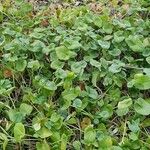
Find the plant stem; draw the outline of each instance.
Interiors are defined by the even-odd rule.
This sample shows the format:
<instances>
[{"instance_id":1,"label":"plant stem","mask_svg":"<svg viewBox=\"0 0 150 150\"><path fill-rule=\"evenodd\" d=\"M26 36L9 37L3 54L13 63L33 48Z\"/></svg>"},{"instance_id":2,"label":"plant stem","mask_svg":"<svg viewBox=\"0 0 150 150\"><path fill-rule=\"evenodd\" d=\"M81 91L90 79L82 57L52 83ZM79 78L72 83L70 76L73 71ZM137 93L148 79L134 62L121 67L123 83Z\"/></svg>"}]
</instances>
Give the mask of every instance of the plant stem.
<instances>
[{"instance_id":1,"label":"plant stem","mask_svg":"<svg viewBox=\"0 0 150 150\"><path fill-rule=\"evenodd\" d=\"M126 133L127 126L126 123L127 125L127 120L125 118L124 127L122 139L120 144L122 144L120 145L124 144L124 140Z\"/></svg>"}]
</instances>

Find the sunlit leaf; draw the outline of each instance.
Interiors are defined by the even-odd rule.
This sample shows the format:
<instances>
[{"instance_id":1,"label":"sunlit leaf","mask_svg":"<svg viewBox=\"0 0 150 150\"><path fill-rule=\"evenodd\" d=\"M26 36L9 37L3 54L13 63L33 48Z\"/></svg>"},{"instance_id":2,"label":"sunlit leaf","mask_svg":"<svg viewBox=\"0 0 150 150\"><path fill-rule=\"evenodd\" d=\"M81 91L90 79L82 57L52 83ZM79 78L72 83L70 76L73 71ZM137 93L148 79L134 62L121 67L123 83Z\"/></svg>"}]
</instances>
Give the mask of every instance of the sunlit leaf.
<instances>
[{"instance_id":1,"label":"sunlit leaf","mask_svg":"<svg viewBox=\"0 0 150 150\"><path fill-rule=\"evenodd\" d=\"M17 142L21 142L21 140L25 135L25 128L23 124L21 123L16 123L14 127L14 137Z\"/></svg>"},{"instance_id":2,"label":"sunlit leaf","mask_svg":"<svg viewBox=\"0 0 150 150\"><path fill-rule=\"evenodd\" d=\"M134 108L136 112L142 115L149 115L150 113L150 102L142 99L140 98L137 100L136 101L134 105Z\"/></svg>"}]
</instances>

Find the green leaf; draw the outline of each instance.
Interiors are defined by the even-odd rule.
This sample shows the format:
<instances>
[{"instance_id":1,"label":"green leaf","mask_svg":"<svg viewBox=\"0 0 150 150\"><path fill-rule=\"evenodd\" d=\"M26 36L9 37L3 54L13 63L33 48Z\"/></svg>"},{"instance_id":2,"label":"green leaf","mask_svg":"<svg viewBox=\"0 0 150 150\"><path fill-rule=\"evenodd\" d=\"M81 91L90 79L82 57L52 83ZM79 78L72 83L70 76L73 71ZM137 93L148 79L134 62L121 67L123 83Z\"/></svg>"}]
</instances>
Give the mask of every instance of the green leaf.
<instances>
[{"instance_id":1,"label":"green leaf","mask_svg":"<svg viewBox=\"0 0 150 150\"><path fill-rule=\"evenodd\" d=\"M86 90L89 97L93 99L97 99L98 98L98 94L96 90L88 86L86 86Z\"/></svg>"},{"instance_id":2,"label":"green leaf","mask_svg":"<svg viewBox=\"0 0 150 150\"><path fill-rule=\"evenodd\" d=\"M112 39L114 37L111 35L107 35L104 37L104 41L108 41Z\"/></svg>"},{"instance_id":3,"label":"green leaf","mask_svg":"<svg viewBox=\"0 0 150 150\"><path fill-rule=\"evenodd\" d=\"M121 54L121 50L116 48L113 49L108 52L108 53L113 56L119 56Z\"/></svg>"},{"instance_id":4,"label":"green leaf","mask_svg":"<svg viewBox=\"0 0 150 150\"><path fill-rule=\"evenodd\" d=\"M19 109L21 113L25 116L26 115L30 115L31 111L32 113L33 107L32 106L25 103L23 103L21 104Z\"/></svg>"},{"instance_id":5,"label":"green leaf","mask_svg":"<svg viewBox=\"0 0 150 150\"><path fill-rule=\"evenodd\" d=\"M58 60L54 60L53 62L52 60L51 67L53 69L58 69L63 68L64 64L65 63Z\"/></svg>"},{"instance_id":6,"label":"green leaf","mask_svg":"<svg viewBox=\"0 0 150 150\"><path fill-rule=\"evenodd\" d=\"M137 120L132 120L132 122L130 122L128 121L127 123L130 130L135 133L139 131L140 131L140 126L139 128L140 123L140 119L135 119Z\"/></svg>"},{"instance_id":7,"label":"green leaf","mask_svg":"<svg viewBox=\"0 0 150 150\"><path fill-rule=\"evenodd\" d=\"M108 33L106 34L111 34L113 30L113 28L112 24L111 24L107 21L108 22L103 22L103 27L102 27L104 32Z\"/></svg>"},{"instance_id":8,"label":"green leaf","mask_svg":"<svg viewBox=\"0 0 150 150\"><path fill-rule=\"evenodd\" d=\"M54 91L58 88L57 87L54 81L52 81L46 80L48 79L40 76L36 76L35 79L35 83L37 83L39 87L43 88L50 91Z\"/></svg>"},{"instance_id":9,"label":"green leaf","mask_svg":"<svg viewBox=\"0 0 150 150\"><path fill-rule=\"evenodd\" d=\"M133 99L129 98L127 99L126 99L118 103L118 109L124 109L130 107L132 104L132 100Z\"/></svg>"},{"instance_id":10,"label":"green leaf","mask_svg":"<svg viewBox=\"0 0 150 150\"><path fill-rule=\"evenodd\" d=\"M106 41L98 40L98 44L104 49L109 49L110 47L110 42Z\"/></svg>"},{"instance_id":11,"label":"green leaf","mask_svg":"<svg viewBox=\"0 0 150 150\"><path fill-rule=\"evenodd\" d=\"M113 114L113 109L112 105L108 104L109 105L106 105L102 107L100 112L98 114L101 118L105 119L110 118Z\"/></svg>"},{"instance_id":12,"label":"green leaf","mask_svg":"<svg viewBox=\"0 0 150 150\"><path fill-rule=\"evenodd\" d=\"M142 90L146 90L150 89L150 76L148 75L139 74L135 74L134 79L133 79L128 83L128 87L133 87L133 86L138 89Z\"/></svg>"},{"instance_id":13,"label":"green leaf","mask_svg":"<svg viewBox=\"0 0 150 150\"><path fill-rule=\"evenodd\" d=\"M42 127L41 129L37 131L34 135L34 137L46 138L51 136L53 134L52 131L45 127Z\"/></svg>"},{"instance_id":14,"label":"green leaf","mask_svg":"<svg viewBox=\"0 0 150 150\"><path fill-rule=\"evenodd\" d=\"M76 150L80 150L81 148L81 143L78 141L74 141L73 144L74 149Z\"/></svg>"},{"instance_id":15,"label":"green leaf","mask_svg":"<svg viewBox=\"0 0 150 150\"><path fill-rule=\"evenodd\" d=\"M35 123L33 126L34 130L37 131L41 129L41 124L39 123Z\"/></svg>"},{"instance_id":16,"label":"green leaf","mask_svg":"<svg viewBox=\"0 0 150 150\"><path fill-rule=\"evenodd\" d=\"M70 46L68 46L68 49L72 50L75 49L79 49L82 45L77 41L71 41Z\"/></svg>"},{"instance_id":17,"label":"green leaf","mask_svg":"<svg viewBox=\"0 0 150 150\"><path fill-rule=\"evenodd\" d=\"M63 98L70 101L75 99L79 94L80 93L80 89L78 88L73 88L65 90L62 94Z\"/></svg>"},{"instance_id":18,"label":"green leaf","mask_svg":"<svg viewBox=\"0 0 150 150\"><path fill-rule=\"evenodd\" d=\"M38 70L40 67L41 66L38 60L30 60L28 63L27 67L34 70Z\"/></svg>"},{"instance_id":19,"label":"green leaf","mask_svg":"<svg viewBox=\"0 0 150 150\"><path fill-rule=\"evenodd\" d=\"M14 137L17 142L21 142L21 140L25 135L25 129L23 124L21 123L16 123L14 127Z\"/></svg>"},{"instance_id":20,"label":"green leaf","mask_svg":"<svg viewBox=\"0 0 150 150\"><path fill-rule=\"evenodd\" d=\"M58 78L63 79L67 77L67 72L64 70L60 68L58 68L55 73L55 76Z\"/></svg>"},{"instance_id":21,"label":"green leaf","mask_svg":"<svg viewBox=\"0 0 150 150\"><path fill-rule=\"evenodd\" d=\"M140 38L140 36L136 35L135 36L131 35L129 37L125 39L126 42L131 49L136 52L140 52L144 51L144 46L143 42Z\"/></svg>"},{"instance_id":22,"label":"green leaf","mask_svg":"<svg viewBox=\"0 0 150 150\"><path fill-rule=\"evenodd\" d=\"M102 64L103 68L107 69L108 68L108 64L107 60L106 60L103 58L101 58L100 60L101 62L101 66Z\"/></svg>"},{"instance_id":23,"label":"green leaf","mask_svg":"<svg viewBox=\"0 0 150 150\"><path fill-rule=\"evenodd\" d=\"M92 126L91 125L87 127L86 126L84 133L84 141L88 146L94 143L95 142L96 134L96 133Z\"/></svg>"},{"instance_id":24,"label":"green leaf","mask_svg":"<svg viewBox=\"0 0 150 150\"><path fill-rule=\"evenodd\" d=\"M17 122L21 122L23 118L23 114L15 109L11 109L8 111L8 115L11 121L17 123Z\"/></svg>"},{"instance_id":25,"label":"green leaf","mask_svg":"<svg viewBox=\"0 0 150 150\"><path fill-rule=\"evenodd\" d=\"M92 83L94 87L97 87L97 82L100 75L100 72L98 71L93 71L92 76Z\"/></svg>"},{"instance_id":26,"label":"green leaf","mask_svg":"<svg viewBox=\"0 0 150 150\"><path fill-rule=\"evenodd\" d=\"M129 138L134 141L137 141L138 139L138 135L136 133L132 132L129 134Z\"/></svg>"},{"instance_id":27,"label":"green leaf","mask_svg":"<svg viewBox=\"0 0 150 150\"><path fill-rule=\"evenodd\" d=\"M63 134L61 137L61 143L60 150L66 150L67 148L67 141L68 139L66 134Z\"/></svg>"},{"instance_id":28,"label":"green leaf","mask_svg":"<svg viewBox=\"0 0 150 150\"><path fill-rule=\"evenodd\" d=\"M117 109L116 112L118 116L122 116L127 114L129 112L129 108L125 108L121 109Z\"/></svg>"},{"instance_id":29,"label":"green leaf","mask_svg":"<svg viewBox=\"0 0 150 150\"><path fill-rule=\"evenodd\" d=\"M145 68L144 67L143 72L147 74L146 75L150 76L150 68Z\"/></svg>"},{"instance_id":30,"label":"green leaf","mask_svg":"<svg viewBox=\"0 0 150 150\"><path fill-rule=\"evenodd\" d=\"M3 146L3 150L6 150L6 146L7 146L9 140L8 139L6 135L2 133L0 133L0 140L4 141L3 142L2 146L3 144L2 148Z\"/></svg>"},{"instance_id":31,"label":"green leaf","mask_svg":"<svg viewBox=\"0 0 150 150\"><path fill-rule=\"evenodd\" d=\"M123 41L125 38L123 35L123 31L118 31L114 33L114 41L118 43Z\"/></svg>"},{"instance_id":32,"label":"green leaf","mask_svg":"<svg viewBox=\"0 0 150 150\"><path fill-rule=\"evenodd\" d=\"M105 136L102 132L102 136L101 134L98 140L99 141L99 145L101 148L101 150L106 149L112 149L112 143L113 145L112 141L112 138L110 136L106 135Z\"/></svg>"},{"instance_id":33,"label":"green leaf","mask_svg":"<svg viewBox=\"0 0 150 150\"><path fill-rule=\"evenodd\" d=\"M142 99L143 98L139 98L139 99L135 101L134 108L136 112L142 115L149 115L150 113L150 102L147 101Z\"/></svg>"},{"instance_id":34,"label":"green leaf","mask_svg":"<svg viewBox=\"0 0 150 150\"><path fill-rule=\"evenodd\" d=\"M94 23L97 27L101 28L102 26L102 19L99 17L95 17L94 19Z\"/></svg>"},{"instance_id":35,"label":"green leaf","mask_svg":"<svg viewBox=\"0 0 150 150\"><path fill-rule=\"evenodd\" d=\"M7 79L3 79L1 80L0 81L0 95L6 95L10 93L12 93L10 92L14 89L13 88L10 81Z\"/></svg>"},{"instance_id":36,"label":"green leaf","mask_svg":"<svg viewBox=\"0 0 150 150\"><path fill-rule=\"evenodd\" d=\"M124 63L118 60L114 60L114 63L109 67L109 71L113 73L117 73L121 71L122 67L126 66L125 65Z\"/></svg>"},{"instance_id":37,"label":"green leaf","mask_svg":"<svg viewBox=\"0 0 150 150\"><path fill-rule=\"evenodd\" d=\"M43 48L45 48L45 44L42 42L38 40L36 40L31 44L32 48L31 46L30 51L34 52L38 52L42 51Z\"/></svg>"},{"instance_id":38,"label":"green leaf","mask_svg":"<svg viewBox=\"0 0 150 150\"><path fill-rule=\"evenodd\" d=\"M52 81L47 81L44 86L44 88L51 91L55 91L57 88L56 84Z\"/></svg>"},{"instance_id":39,"label":"green leaf","mask_svg":"<svg viewBox=\"0 0 150 150\"><path fill-rule=\"evenodd\" d=\"M101 67L101 63L93 59L90 59L90 64L95 67L99 69L100 71Z\"/></svg>"},{"instance_id":40,"label":"green leaf","mask_svg":"<svg viewBox=\"0 0 150 150\"><path fill-rule=\"evenodd\" d=\"M50 150L50 147L46 141L45 140L41 142L37 142L36 145L36 149L39 150Z\"/></svg>"},{"instance_id":41,"label":"green leaf","mask_svg":"<svg viewBox=\"0 0 150 150\"><path fill-rule=\"evenodd\" d=\"M22 72L24 71L27 65L27 61L22 59L23 60L18 60L16 63L16 70Z\"/></svg>"},{"instance_id":42,"label":"green leaf","mask_svg":"<svg viewBox=\"0 0 150 150\"><path fill-rule=\"evenodd\" d=\"M55 112L51 115L50 121L51 119L52 122L56 122L60 119L60 115Z\"/></svg>"},{"instance_id":43,"label":"green leaf","mask_svg":"<svg viewBox=\"0 0 150 150\"><path fill-rule=\"evenodd\" d=\"M85 67L86 67L87 63L86 62L82 60L82 61L77 62L73 62L71 66L71 69L73 72L78 74L83 72Z\"/></svg>"},{"instance_id":44,"label":"green leaf","mask_svg":"<svg viewBox=\"0 0 150 150\"><path fill-rule=\"evenodd\" d=\"M30 3L24 2L25 3L21 3L21 6L18 12L17 11L17 15L22 16L23 16L31 11L32 11L32 5Z\"/></svg>"},{"instance_id":45,"label":"green leaf","mask_svg":"<svg viewBox=\"0 0 150 150\"><path fill-rule=\"evenodd\" d=\"M147 63L150 64L150 56L146 58Z\"/></svg>"},{"instance_id":46,"label":"green leaf","mask_svg":"<svg viewBox=\"0 0 150 150\"><path fill-rule=\"evenodd\" d=\"M53 51L55 50L55 45L56 44L52 43L47 46L43 48L42 52L47 55Z\"/></svg>"},{"instance_id":47,"label":"green leaf","mask_svg":"<svg viewBox=\"0 0 150 150\"><path fill-rule=\"evenodd\" d=\"M112 78L111 78L107 76L104 78L103 84L106 86L109 85L113 84L112 83Z\"/></svg>"},{"instance_id":48,"label":"green leaf","mask_svg":"<svg viewBox=\"0 0 150 150\"><path fill-rule=\"evenodd\" d=\"M112 149L113 150L123 150L121 147L117 146L113 146Z\"/></svg>"},{"instance_id":49,"label":"green leaf","mask_svg":"<svg viewBox=\"0 0 150 150\"><path fill-rule=\"evenodd\" d=\"M77 108L81 108L82 106L82 101L81 100L77 98L77 100L76 98L73 102L73 107Z\"/></svg>"},{"instance_id":50,"label":"green leaf","mask_svg":"<svg viewBox=\"0 0 150 150\"><path fill-rule=\"evenodd\" d=\"M76 53L71 51L67 48L64 46L58 46L60 47L56 47L55 52L56 50L56 54L58 58L58 59L63 60L67 60L71 58L72 57L76 56Z\"/></svg>"},{"instance_id":51,"label":"green leaf","mask_svg":"<svg viewBox=\"0 0 150 150\"><path fill-rule=\"evenodd\" d=\"M4 44L5 40L5 36L2 35L0 38L0 46L2 46Z\"/></svg>"},{"instance_id":52,"label":"green leaf","mask_svg":"<svg viewBox=\"0 0 150 150\"><path fill-rule=\"evenodd\" d=\"M0 5L0 12L3 12L3 6L1 2Z\"/></svg>"},{"instance_id":53,"label":"green leaf","mask_svg":"<svg viewBox=\"0 0 150 150\"><path fill-rule=\"evenodd\" d=\"M29 36L33 38L40 39L41 39L46 35L44 33L34 32L29 35Z\"/></svg>"},{"instance_id":54,"label":"green leaf","mask_svg":"<svg viewBox=\"0 0 150 150\"><path fill-rule=\"evenodd\" d=\"M54 50L56 50L57 57L61 60L68 60L69 58L69 48L68 50L65 46L61 46L59 47L58 47Z\"/></svg>"}]
</instances>

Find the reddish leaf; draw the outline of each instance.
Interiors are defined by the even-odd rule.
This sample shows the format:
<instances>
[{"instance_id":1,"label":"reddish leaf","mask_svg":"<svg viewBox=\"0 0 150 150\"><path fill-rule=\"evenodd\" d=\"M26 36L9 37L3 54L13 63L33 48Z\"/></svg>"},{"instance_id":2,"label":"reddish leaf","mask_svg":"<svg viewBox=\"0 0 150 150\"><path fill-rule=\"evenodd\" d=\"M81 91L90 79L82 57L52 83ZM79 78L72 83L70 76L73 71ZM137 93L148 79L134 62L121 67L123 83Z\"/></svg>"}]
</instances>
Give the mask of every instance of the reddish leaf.
<instances>
[{"instance_id":1,"label":"reddish leaf","mask_svg":"<svg viewBox=\"0 0 150 150\"><path fill-rule=\"evenodd\" d=\"M9 69L5 69L3 72L4 77L6 78L10 78L12 75L12 71Z\"/></svg>"}]
</instances>

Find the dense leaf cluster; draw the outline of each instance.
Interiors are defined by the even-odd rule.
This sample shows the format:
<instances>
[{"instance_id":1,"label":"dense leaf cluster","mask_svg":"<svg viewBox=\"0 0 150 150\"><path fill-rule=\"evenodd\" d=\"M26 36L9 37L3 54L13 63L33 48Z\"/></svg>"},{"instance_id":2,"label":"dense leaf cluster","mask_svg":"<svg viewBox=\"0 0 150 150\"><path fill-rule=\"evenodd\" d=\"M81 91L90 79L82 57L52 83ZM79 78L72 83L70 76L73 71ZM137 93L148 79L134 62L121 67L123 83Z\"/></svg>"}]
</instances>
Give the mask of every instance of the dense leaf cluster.
<instances>
[{"instance_id":1,"label":"dense leaf cluster","mask_svg":"<svg viewBox=\"0 0 150 150\"><path fill-rule=\"evenodd\" d=\"M150 149L150 121L149 117L150 113L150 39L149 34L150 28L148 0L127 0L121 3L115 0L105 5L98 3L92 5L66 8L60 7L56 9L50 7L35 11L30 3L18 1L11 6L6 3L5 5L0 4L0 18L1 24L0 33L0 111L1 115L0 126L0 149L16 149L59 150L78 150L82 149L89 150L146 150ZM93 7L98 8L96 12Z\"/></svg>"}]
</instances>

